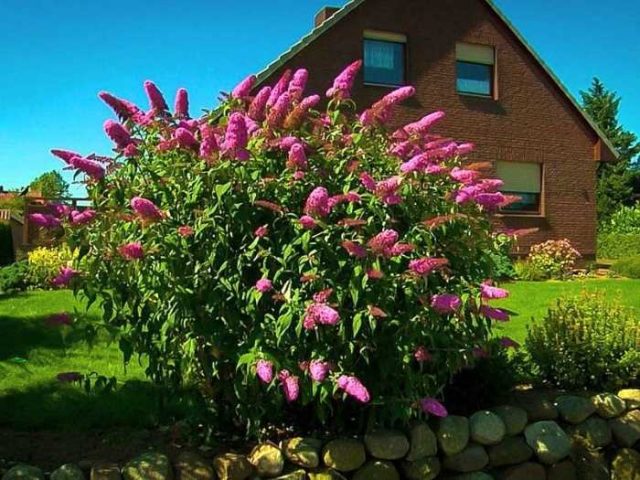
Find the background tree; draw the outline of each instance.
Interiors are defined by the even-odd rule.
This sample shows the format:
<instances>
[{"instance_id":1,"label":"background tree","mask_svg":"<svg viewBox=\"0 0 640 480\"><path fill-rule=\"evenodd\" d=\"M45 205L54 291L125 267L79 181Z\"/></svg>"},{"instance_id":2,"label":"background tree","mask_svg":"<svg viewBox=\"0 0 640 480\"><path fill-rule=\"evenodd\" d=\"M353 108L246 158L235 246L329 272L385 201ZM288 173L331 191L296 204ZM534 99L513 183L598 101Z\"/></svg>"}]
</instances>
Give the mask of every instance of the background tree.
<instances>
[{"instance_id":1,"label":"background tree","mask_svg":"<svg viewBox=\"0 0 640 480\"><path fill-rule=\"evenodd\" d=\"M637 156L640 152L640 144L635 134L625 129L620 123L618 117L621 99L616 92L609 91L598 78L594 78L590 87L587 91L581 91L582 102L586 111L609 138L620 155L619 161L614 163L600 162L598 169L597 200L597 209L600 222L606 221L620 206L632 203L634 179L638 174Z\"/></svg>"},{"instance_id":2,"label":"background tree","mask_svg":"<svg viewBox=\"0 0 640 480\"><path fill-rule=\"evenodd\" d=\"M51 171L41 175L31 182L29 188L32 190L39 191L42 197L49 199L58 199L69 195L69 184L64 179L58 171Z\"/></svg>"}]
</instances>

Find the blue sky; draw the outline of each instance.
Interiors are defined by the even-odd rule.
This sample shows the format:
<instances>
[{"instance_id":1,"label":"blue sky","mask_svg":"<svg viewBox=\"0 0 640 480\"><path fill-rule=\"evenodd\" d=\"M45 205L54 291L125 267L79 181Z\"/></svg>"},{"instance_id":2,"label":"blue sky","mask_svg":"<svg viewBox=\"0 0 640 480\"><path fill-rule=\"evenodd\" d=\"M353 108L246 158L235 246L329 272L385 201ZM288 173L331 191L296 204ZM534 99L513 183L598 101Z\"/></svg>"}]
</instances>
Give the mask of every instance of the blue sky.
<instances>
[{"instance_id":1,"label":"blue sky","mask_svg":"<svg viewBox=\"0 0 640 480\"><path fill-rule=\"evenodd\" d=\"M215 105L218 92L229 89L248 73L260 70L310 29L314 13L326 4L343 5L345 1L309 0L246 0L242 2L207 0L113 0L106 2L88 0L0 0L0 184L7 188L23 186L40 173L60 167L60 163L48 153L54 146L86 152L109 153L110 145L102 132L102 124L111 113L96 97L97 91L106 90L146 106L142 84L145 79L153 79L171 100L176 89L183 86L190 91L192 112ZM575 95L589 85L592 77L597 76L623 97L621 119L626 127L640 134L640 3L636 0L610 0L606 2L591 0L496 0L499 6Z\"/></svg>"}]
</instances>

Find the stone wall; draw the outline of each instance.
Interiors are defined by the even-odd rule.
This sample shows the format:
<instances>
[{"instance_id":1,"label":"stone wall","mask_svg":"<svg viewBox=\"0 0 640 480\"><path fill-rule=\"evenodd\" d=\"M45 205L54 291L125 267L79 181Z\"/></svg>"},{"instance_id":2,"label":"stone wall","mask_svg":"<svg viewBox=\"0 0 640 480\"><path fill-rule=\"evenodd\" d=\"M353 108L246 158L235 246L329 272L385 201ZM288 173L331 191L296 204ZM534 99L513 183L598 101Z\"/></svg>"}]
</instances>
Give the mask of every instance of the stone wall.
<instances>
[{"instance_id":1,"label":"stone wall","mask_svg":"<svg viewBox=\"0 0 640 480\"><path fill-rule=\"evenodd\" d=\"M601 480L640 480L640 389L626 389L615 394L601 394L593 396L554 395L535 392L519 392L512 403L476 413L468 417L452 415L443 419L414 424L405 431L393 430L371 431L362 438L336 438L326 440L297 437L282 441L279 445L265 443L255 446L249 454L225 453L208 460L192 452L182 452L172 463L166 455L156 452L144 453L123 466L108 463L87 465L84 470L75 465L64 465L49 475L50 480L213 480L243 480L247 479L312 480L350 479L357 480L430 480L434 479L477 480ZM46 476L36 467L16 465L3 475L2 480L43 480Z\"/></svg>"}]
</instances>

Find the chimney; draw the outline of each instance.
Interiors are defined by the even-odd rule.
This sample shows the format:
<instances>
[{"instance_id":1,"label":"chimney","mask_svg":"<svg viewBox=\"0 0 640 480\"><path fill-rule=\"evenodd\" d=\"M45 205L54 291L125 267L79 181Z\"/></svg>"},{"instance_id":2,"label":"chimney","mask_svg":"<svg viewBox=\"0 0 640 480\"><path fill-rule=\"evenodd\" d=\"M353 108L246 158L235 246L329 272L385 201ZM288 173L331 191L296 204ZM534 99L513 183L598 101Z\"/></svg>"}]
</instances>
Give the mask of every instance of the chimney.
<instances>
[{"instance_id":1,"label":"chimney","mask_svg":"<svg viewBox=\"0 0 640 480\"><path fill-rule=\"evenodd\" d=\"M318 27L340 9L339 7L323 7L315 16L314 23L314 27Z\"/></svg>"}]
</instances>

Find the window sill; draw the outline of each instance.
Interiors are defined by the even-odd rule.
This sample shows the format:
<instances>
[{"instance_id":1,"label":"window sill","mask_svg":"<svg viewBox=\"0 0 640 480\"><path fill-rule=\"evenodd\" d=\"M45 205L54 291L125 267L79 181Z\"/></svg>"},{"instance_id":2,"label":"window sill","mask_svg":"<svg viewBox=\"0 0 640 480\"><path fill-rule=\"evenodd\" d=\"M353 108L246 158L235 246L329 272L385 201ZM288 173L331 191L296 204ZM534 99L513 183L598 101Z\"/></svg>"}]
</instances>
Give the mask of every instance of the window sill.
<instances>
[{"instance_id":1,"label":"window sill","mask_svg":"<svg viewBox=\"0 0 640 480\"><path fill-rule=\"evenodd\" d=\"M525 213L515 212L511 213L505 212L497 213L496 212L495 217L502 218L524 218L541 219L545 219L547 216L543 213Z\"/></svg>"},{"instance_id":2,"label":"window sill","mask_svg":"<svg viewBox=\"0 0 640 480\"><path fill-rule=\"evenodd\" d=\"M469 93L457 91L457 94L462 97L467 97L481 99L497 101L497 98L492 95L488 95Z\"/></svg>"},{"instance_id":3,"label":"window sill","mask_svg":"<svg viewBox=\"0 0 640 480\"><path fill-rule=\"evenodd\" d=\"M386 84L367 82L363 82L364 87L365 86L373 87L386 88L393 89L400 88L406 86L406 84L401 84L397 85L391 84Z\"/></svg>"}]
</instances>

